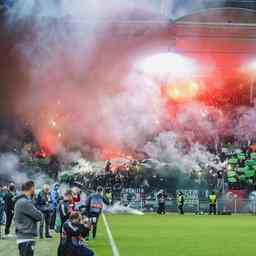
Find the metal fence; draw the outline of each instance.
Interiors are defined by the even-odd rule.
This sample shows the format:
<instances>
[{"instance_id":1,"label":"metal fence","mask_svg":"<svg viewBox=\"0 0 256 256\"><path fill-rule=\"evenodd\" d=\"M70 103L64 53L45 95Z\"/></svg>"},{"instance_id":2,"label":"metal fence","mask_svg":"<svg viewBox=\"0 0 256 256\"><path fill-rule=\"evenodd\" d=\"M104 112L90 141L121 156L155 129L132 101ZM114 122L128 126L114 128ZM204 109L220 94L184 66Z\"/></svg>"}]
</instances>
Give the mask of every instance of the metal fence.
<instances>
[{"instance_id":1,"label":"metal fence","mask_svg":"<svg viewBox=\"0 0 256 256\"><path fill-rule=\"evenodd\" d=\"M232 200L218 200L217 205L217 213L220 214L256 214L256 200L242 199L236 199ZM209 200L193 200L191 201L185 201L184 207L184 211L190 213L200 213L198 214L208 213L209 209ZM129 204L130 207L146 212L157 212L158 204L156 200L148 200L144 201L130 201ZM177 204L176 200L172 199L166 201L166 212L177 212Z\"/></svg>"}]
</instances>

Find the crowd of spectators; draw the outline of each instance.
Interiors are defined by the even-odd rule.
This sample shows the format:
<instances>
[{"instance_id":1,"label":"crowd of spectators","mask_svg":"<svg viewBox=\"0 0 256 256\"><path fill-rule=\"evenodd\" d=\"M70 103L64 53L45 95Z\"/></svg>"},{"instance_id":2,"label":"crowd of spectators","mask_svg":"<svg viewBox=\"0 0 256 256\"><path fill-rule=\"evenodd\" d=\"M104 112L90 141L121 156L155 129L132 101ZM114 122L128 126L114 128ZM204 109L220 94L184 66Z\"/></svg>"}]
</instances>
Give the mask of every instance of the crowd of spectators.
<instances>
[{"instance_id":1,"label":"crowd of spectators","mask_svg":"<svg viewBox=\"0 0 256 256\"><path fill-rule=\"evenodd\" d=\"M15 236L11 231L11 227L15 225L15 230L19 252L19 256L30 256L34 255L34 249L36 242L36 238L38 234L41 239L47 238L48 239L52 238L51 234L55 232L60 233L60 240L58 252L58 256L75 255L94 256L93 251L89 249L87 244L83 240L85 237L90 238L91 227L95 226L89 218L90 209L92 208L92 204L88 201L91 196L99 196L104 197L104 194L100 195L95 195L98 193L93 193L82 200L81 196L81 192L78 188L68 189L63 193L60 190L60 186L57 182L52 186L43 183L37 190L33 181L28 181L22 184L21 188L16 190L15 184L11 183L6 186L0 187L0 239L5 239ZM67 238L72 233L72 244L68 243ZM82 204L87 211L80 211ZM79 222L72 222L74 215ZM3 234L2 227L6 227ZM78 226L80 232L76 232ZM69 226L72 229L70 234Z\"/></svg>"},{"instance_id":2,"label":"crowd of spectators","mask_svg":"<svg viewBox=\"0 0 256 256\"><path fill-rule=\"evenodd\" d=\"M147 186L143 165L136 161L132 161L129 165L129 163L122 164L114 170L112 169L110 161L107 161L105 168L100 172L94 172L78 173L74 175L72 174L68 174L61 176L61 181L67 183L71 185L77 185L87 190L95 190L99 185L115 193L121 193L122 189L129 188L139 188Z\"/></svg>"},{"instance_id":3,"label":"crowd of spectators","mask_svg":"<svg viewBox=\"0 0 256 256\"><path fill-rule=\"evenodd\" d=\"M180 171L175 170L159 172L156 171L149 161L151 159L139 160L126 160L118 164L114 161L107 161L105 167L99 171L83 172L74 174L67 171L63 176L61 173L69 168L59 161L58 156L49 154L37 144L31 133L28 130L22 138L0 137L0 152L3 154L15 154L19 159L19 171L24 172L31 177L42 173L56 181L60 178L60 181L71 185L76 183L84 189L89 191L93 190L98 186L102 186L116 193L120 193L122 189L135 188L133 189L142 188L147 192L154 191L160 189L173 190L168 192L173 192L181 187L188 188L197 188L198 186L213 189L218 188L219 190L227 188L229 186L233 188L241 188L251 185L243 180L244 176L239 174L245 171L243 168L247 168L248 160L251 160L251 155L255 150L253 146L235 144L235 143L224 145L217 154L219 160L222 164L223 168L219 169L207 166L201 170L191 170L187 172L191 175L180 175ZM0 184L6 182L6 174L3 178L0 174ZM246 180L254 184L256 179L254 177ZM232 166L232 170L234 175L230 177L229 167ZM233 165L234 158L237 159Z\"/></svg>"},{"instance_id":4,"label":"crowd of spectators","mask_svg":"<svg viewBox=\"0 0 256 256\"><path fill-rule=\"evenodd\" d=\"M255 170L252 171L254 162L253 158L255 154L254 146L242 145L239 146L229 143L222 148L218 154L219 163L218 168L210 167L203 168L199 171L191 170L190 175L184 178L183 185L178 178L178 173L171 172L175 175L161 175L156 173L154 169L149 169L144 161L131 161L122 165L117 168L113 169L110 161L107 162L104 170L100 172L95 172L73 175L67 177L63 177L64 182L73 183L78 183L82 186L89 189L95 189L98 185L108 188L114 192L121 192L122 189L133 188L143 188L143 190L149 193L158 189L164 189L173 188L173 193L178 187L196 188L201 187L222 192L230 188L239 189L250 189L250 184L255 185L256 178ZM231 180L231 176L231 167L233 175ZM248 176L248 171L253 177ZM248 177L244 178L246 174Z\"/></svg>"}]
</instances>

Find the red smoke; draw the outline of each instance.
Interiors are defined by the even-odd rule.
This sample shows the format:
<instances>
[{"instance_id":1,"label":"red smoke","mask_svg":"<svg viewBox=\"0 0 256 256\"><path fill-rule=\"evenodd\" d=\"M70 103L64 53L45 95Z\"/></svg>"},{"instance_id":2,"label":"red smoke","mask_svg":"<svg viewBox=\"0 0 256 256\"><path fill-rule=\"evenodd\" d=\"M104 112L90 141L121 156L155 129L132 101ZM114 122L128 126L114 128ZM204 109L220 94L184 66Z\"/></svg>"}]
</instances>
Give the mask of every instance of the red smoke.
<instances>
[{"instance_id":1,"label":"red smoke","mask_svg":"<svg viewBox=\"0 0 256 256\"><path fill-rule=\"evenodd\" d=\"M61 148L62 144L62 143L59 137L57 136L48 129L42 129L39 133L37 137L38 142L42 150L47 156L57 154Z\"/></svg>"},{"instance_id":2,"label":"red smoke","mask_svg":"<svg viewBox=\"0 0 256 256\"><path fill-rule=\"evenodd\" d=\"M211 75L203 71L203 76L200 80L184 77L184 81L175 81L163 86L159 82L159 89L147 99L141 92L149 90L142 78L138 85L144 88L140 92L135 80L127 88L124 81L130 74L133 65L141 55L145 57L166 51L174 38L168 22L160 26L156 23L136 26L128 24L121 25L115 24L109 28L96 29L91 36L88 26L81 22L49 20L49 25L35 26L30 24L28 30L21 34L30 34L29 41L25 36L21 51L21 59L23 86L21 77L15 81L15 88L19 89L20 94L15 100L15 111L23 118L25 122L30 124L39 144L46 154L57 154L63 146L78 145L82 148L85 144L101 149L101 159L130 158L131 154L126 152L144 144L166 128L162 123L162 119L172 125L176 112L176 105L181 105L190 101L196 101L215 106L223 106L236 100L240 102L248 102L248 81L241 79L242 75L238 71L241 64L240 55L227 57L221 53L216 55L209 54L206 56L199 53L190 54L190 58L205 66L213 66ZM177 51L199 49L198 42L203 50L205 42L213 47L212 39L196 38L196 41L177 39L175 47ZM122 97L127 90L131 90L127 97ZM191 121L190 130L194 130L194 123ZM144 99L147 103L141 107ZM226 67L220 71L218 67ZM241 96L241 90L246 93Z\"/></svg>"},{"instance_id":3,"label":"red smoke","mask_svg":"<svg viewBox=\"0 0 256 256\"><path fill-rule=\"evenodd\" d=\"M132 160L135 158L132 155L119 149L115 149L110 147L110 148L105 147L105 148L102 149L101 154L101 159L104 160L108 160L123 159Z\"/></svg>"}]
</instances>

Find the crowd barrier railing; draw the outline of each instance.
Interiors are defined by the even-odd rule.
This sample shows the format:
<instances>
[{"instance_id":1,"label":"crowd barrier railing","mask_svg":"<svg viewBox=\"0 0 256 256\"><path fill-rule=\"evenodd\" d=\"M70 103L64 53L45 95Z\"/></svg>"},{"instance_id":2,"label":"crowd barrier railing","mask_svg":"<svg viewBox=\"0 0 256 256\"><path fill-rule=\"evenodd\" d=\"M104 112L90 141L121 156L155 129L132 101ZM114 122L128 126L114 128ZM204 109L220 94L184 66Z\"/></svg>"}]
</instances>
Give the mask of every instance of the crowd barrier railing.
<instances>
[{"instance_id":1,"label":"crowd barrier railing","mask_svg":"<svg viewBox=\"0 0 256 256\"><path fill-rule=\"evenodd\" d=\"M221 199L217 201L216 208L218 214L256 214L256 200L243 199L225 200ZM198 214L205 214L209 212L209 201L204 199L200 200L196 199L194 200L186 200L183 207L185 212L193 213ZM157 200L132 200L126 203L132 208L146 212L157 212L158 204ZM178 212L178 207L177 202L174 198L166 201L166 212Z\"/></svg>"}]
</instances>

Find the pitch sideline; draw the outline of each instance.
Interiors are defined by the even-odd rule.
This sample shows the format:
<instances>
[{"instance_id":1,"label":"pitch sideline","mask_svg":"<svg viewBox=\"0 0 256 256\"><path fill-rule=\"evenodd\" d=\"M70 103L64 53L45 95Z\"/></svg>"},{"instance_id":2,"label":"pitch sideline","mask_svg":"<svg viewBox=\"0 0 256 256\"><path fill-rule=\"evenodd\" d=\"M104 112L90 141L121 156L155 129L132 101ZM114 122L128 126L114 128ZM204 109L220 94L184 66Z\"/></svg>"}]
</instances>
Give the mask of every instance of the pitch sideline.
<instances>
[{"instance_id":1,"label":"pitch sideline","mask_svg":"<svg viewBox=\"0 0 256 256\"><path fill-rule=\"evenodd\" d=\"M114 240L113 236L111 232L110 227L108 223L107 219L104 213L101 215L103 216L103 220L105 225L108 236L109 241L111 248L112 252L112 256L120 256L120 254L118 250L117 246Z\"/></svg>"}]
</instances>

